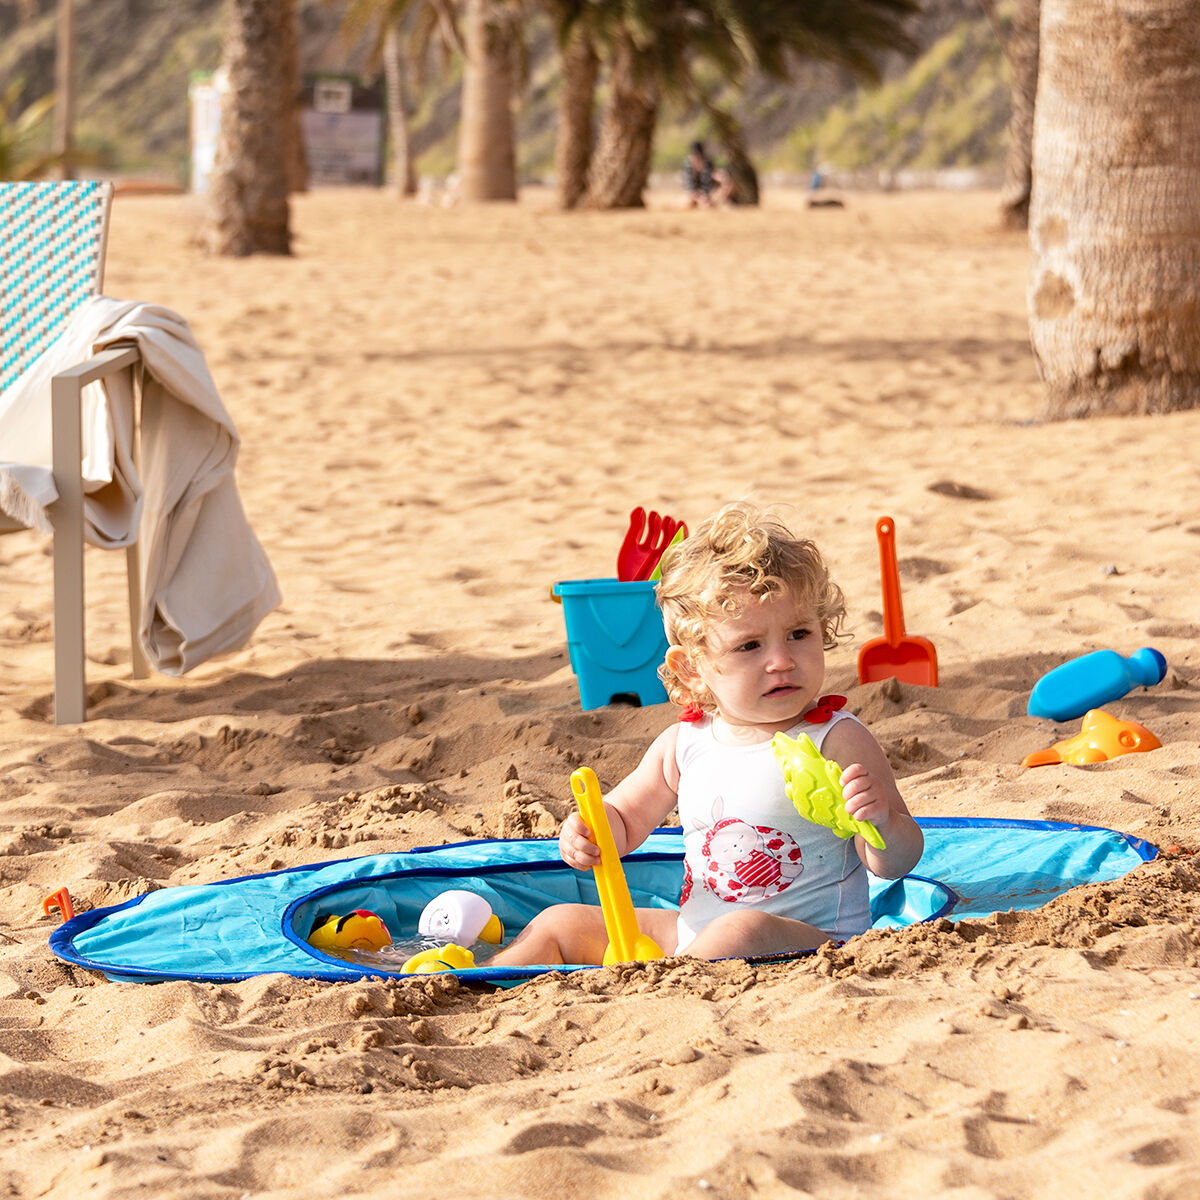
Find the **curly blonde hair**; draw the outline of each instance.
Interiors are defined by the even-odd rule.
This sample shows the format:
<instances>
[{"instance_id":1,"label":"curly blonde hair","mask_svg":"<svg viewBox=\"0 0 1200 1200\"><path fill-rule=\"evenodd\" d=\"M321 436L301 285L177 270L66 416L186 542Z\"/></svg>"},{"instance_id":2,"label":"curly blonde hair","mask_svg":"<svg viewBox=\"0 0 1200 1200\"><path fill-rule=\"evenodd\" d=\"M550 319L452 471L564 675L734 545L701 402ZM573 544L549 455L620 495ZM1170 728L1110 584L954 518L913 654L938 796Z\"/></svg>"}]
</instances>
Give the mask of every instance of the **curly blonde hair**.
<instances>
[{"instance_id":1,"label":"curly blonde hair","mask_svg":"<svg viewBox=\"0 0 1200 1200\"><path fill-rule=\"evenodd\" d=\"M817 546L810 540L796 536L778 514L747 501L737 501L726 505L700 525L696 532L666 552L657 593L669 644L681 646L692 661L705 654L707 633L714 619L739 616L744 609L746 593L764 600L788 591L802 604L811 604L821 625L824 648L828 650L837 644L845 614L844 594L831 577ZM687 683L665 663L658 669L671 701L679 706L696 705L705 711L713 711L716 703L707 688Z\"/></svg>"}]
</instances>

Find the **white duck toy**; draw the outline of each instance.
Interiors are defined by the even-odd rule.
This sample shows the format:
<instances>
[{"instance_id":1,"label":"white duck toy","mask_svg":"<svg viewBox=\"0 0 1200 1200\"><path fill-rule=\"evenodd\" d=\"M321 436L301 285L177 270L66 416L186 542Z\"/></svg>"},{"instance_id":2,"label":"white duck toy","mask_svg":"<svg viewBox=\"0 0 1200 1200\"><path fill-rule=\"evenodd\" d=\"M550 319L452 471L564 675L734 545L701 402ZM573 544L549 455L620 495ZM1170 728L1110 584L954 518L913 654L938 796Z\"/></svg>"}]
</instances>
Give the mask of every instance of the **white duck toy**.
<instances>
[{"instance_id":1,"label":"white duck toy","mask_svg":"<svg viewBox=\"0 0 1200 1200\"><path fill-rule=\"evenodd\" d=\"M419 935L440 940L447 940L468 946L478 940L498 945L504 937L503 925L484 898L468 891L455 889L441 893L426 905L421 914L418 925Z\"/></svg>"}]
</instances>

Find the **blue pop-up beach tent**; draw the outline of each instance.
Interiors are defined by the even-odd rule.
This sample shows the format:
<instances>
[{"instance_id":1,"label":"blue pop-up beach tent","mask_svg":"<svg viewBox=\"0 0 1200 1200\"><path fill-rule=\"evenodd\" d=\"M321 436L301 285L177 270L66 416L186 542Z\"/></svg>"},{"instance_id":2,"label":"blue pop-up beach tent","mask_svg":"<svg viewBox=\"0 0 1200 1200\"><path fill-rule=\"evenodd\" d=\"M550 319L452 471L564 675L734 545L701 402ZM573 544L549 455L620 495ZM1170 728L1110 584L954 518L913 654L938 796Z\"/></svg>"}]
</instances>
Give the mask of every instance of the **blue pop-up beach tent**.
<instances>
[{"instance_id":1,"label":"blue pop-up beach tent","mask_svg":"<svg viewBox=\"0 0 1200 1200\"><path fill-rule=\"evenodd\" d=\"M330 981L401 975L402 954L390 960L376 954L360 961L328 955L305 940L318 916L366 908L378 914L396 938L415 938L418 917L426 904L442 891L459 887L482 894L510 932L519 930L539 911L556 902L599 903L591 872L577 872L560 861L556 839L475 841L319 864L208 884L162 888L119 905L78 914L54 931L49 946L60 958L125 982L182 979L226 982L274 972ZM916 873L894 881L871 879L871 911L875 928L897 927L946 916L956 919L985 916L995 911L1036 908L1078 884L1113 880L1155 856L1156 850L1142 839L1099 827L1036 821L922 818L926 848ZM660 829L623 862L635 906L676 908L682 880L682 835L678 829ZM509 985L552 968L544 967L491 967L484 964L456 972L465 980Z\"/></svg>"}]
</instances>

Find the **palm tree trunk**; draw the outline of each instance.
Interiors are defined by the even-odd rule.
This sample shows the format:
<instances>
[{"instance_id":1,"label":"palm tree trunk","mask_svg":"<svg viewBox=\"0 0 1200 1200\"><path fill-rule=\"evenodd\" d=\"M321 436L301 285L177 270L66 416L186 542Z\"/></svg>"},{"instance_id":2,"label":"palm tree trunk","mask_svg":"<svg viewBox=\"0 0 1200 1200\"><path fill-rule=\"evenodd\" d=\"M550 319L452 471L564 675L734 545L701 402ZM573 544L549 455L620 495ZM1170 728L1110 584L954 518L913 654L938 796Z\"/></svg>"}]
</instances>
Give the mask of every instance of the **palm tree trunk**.
<instances>
[{"instance_id":1,"label":"palm tree trunk","mask_svg":"<svg viewBox=\"0 0 1200 1200\"><path fill-rule=\"evenodd\" d=\"M649 179L659 101L659 86L650 74L637 72L633 46L626 38L616 48L609 79L609 98L604 110L590 175L587 202L590 207L606 209L644 207L644 193Z\"/></svg>"},{"instance_id":2,"label":"palm tree trunk","mask_svg":"<svg viewBox=\"0 0 1200 1200\"><path fill-rule=\"evenodd\" d=\"M209 188L208 205L202 240L211 253L237 256L258 253L290 254L288 140L291 103L289 88L297 73L287 60L289 43L294 49L296 41L288 36L288 27L295 19L294 0L231 0L228 10L223 61L228 83L221 100L220 134Z\"/></svg>"},{"instance_id":3,"label":"palm tree trunk","mask_svg":"<svg viewBox=\"0 0 1200 1200\"><path fill-rule=\"evenodd\" d=\"M1032 145L1038 72L1040 0L1017 0L1006 50L1011 76L1011 93L1012 109L1009 126L1004 179L1000 203L1001 224L1006 228L1020 230L1027 229L1033 179L1032 164Z\"/></svg>"},{"instance_id":4,"label":"palm tree trunk","mask_svg":"<svg viewBox=\"0 0 1200 1200\"><path fill-rule=\"evenodd\" d=\"M409 99L406 85L405 68L398 25L392 19L386 30L383 51L383 60L387 97L387 116L391 154L391 176L398 195L405 197L415 196L419 190L412 147L412 135L409 117Z\"/></svg>"},{"instance_id":5,"label":"palm tree trunk","mask_svg":"<svg viewBox=\"0 0 1200 1200\"><path fill-rule=\"evenodd\" d=\"M490 0L468 0L464 20L465 56L459 136L458 161L462 199L470 201L513 200L517 199L514 126L512 111L513 73L512 34L505 17Z\"/></svg>"},{"instance_id":6,"label":"palm tree trunk","mask_svg":"<svg viewBox=\"0 0 1200 1200\"><path fill-rule=\"evenodd\" d=\"M585 195L593 149L593 120L594 98L599 69L599 59L590 36L581 28L575 28L562 54L562 86L558 132L556 144L556 169L561 207L567 210L576 207Z\"/></svg>"},{"instance_id":7,"label":"palm tree trunk","mask_svg":"<svg viewBox=\"0 0 1200 1200\"><path fill-rule=\"evenodd\" d=\"M1029 221L1033 264L1029 288L1031 339L1047 388L1050 416L1163 412L1200 406L1200 321L1195 286L1200 274L1200 27L1191 6L1178 0L1142 0L1135 11L1100 0L1043 0L1039 80L1033 149L1034 187Z\"/></svg>"}]
</instances>

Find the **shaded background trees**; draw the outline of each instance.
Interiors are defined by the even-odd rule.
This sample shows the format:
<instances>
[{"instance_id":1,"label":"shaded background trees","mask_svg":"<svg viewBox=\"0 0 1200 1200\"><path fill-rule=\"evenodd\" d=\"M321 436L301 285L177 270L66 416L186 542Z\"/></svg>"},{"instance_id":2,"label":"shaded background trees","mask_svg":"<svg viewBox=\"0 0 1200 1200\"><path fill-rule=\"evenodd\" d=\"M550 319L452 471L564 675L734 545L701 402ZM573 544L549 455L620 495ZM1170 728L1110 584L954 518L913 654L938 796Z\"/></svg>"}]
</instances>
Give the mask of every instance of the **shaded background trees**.
<instances>
[{"instance_id":1,"label":"shaded background trees","mask_svg":"<svg viewBox=\"0 0 1200 1200\"><path fill-rule=\"evenodd\" d=\"M865 79L879 79L879 57L886 51L911 52L915 46L903 23L917 11L915 0L825 0L807 5L782 0L558 0L553 5L563 46L564 108L561 130L568 130L573 152L560 158L573 174L558 181L563 202L569 208L584 198L590 206L605 208L641 206L650 174L655 134L664 96L692 102L713 115L729 156L746 160L738 123L731 112L720 107L701 79L701 68L739 89L756 69L774 80L787 80L799 58L837 63ZM589 142L581 133L589 84L585 74L596 68L581 46L595 50L603 61L608 94L591 157L578 150ZM567 80L571 71L584 73Z\"/></svg>"},{"instance_id":2,"label":"shaded background trees","mask_svg":"<svg viewBox=\"0 0 1200 1200\"><path fill-rule=\"evenodd\" d=\"M797 58L790 80L780 85L753 67L743 86L728 83L705 61L694 69L710 98L734 115L757 167L807 178L815 154L835 168L896 168L999 164L1009 101L997 44L994 55L979 39L995 44L981 11L958 0L924 0L923 12L906 23L924 55L910 71L897 56L884 55L886 86L877 94L858 89L848 71L811 59ZM75 0L78 95L76 145L94 157L91 170L187 184L189 83L191 73L210 72L220 61L227 0L162 0L134 5L128 0ZM545 0L527 0L520 23L529 85L517 84L513 107L518 129L518 171L523 182L548 179L555 168L555 113L561 97L560 66ZM458 52L423 69L407 25L400 34L408 76L413 153L423 175L437 182L456 170L462 63ZM55 0L20 0L29 15L20 18L17 0L0 0L0 82L21 81L16 112L54 91ZM369 83L381 59L368 36L346 39L342 26L351 0L297 0L304 73L352 73ZM668 95L660 107L653 170L674 172L692 136L718 137L701 101ZM40 153L49 151L52 120L48 114L38 131ZM426 4L414 5L414 21Z\"/></svg>"},{"instance_id":3,"label":"shaded background trees","mask_svg":"<svg viewBox=\"0 0 1200 1200\"><path fill-rule=\"evenodd\" d=\"M542 0L541 6L555 22L560 56L561 95L555 160L562 206L624 207L641 206L653 163L654 141L664 96L694 105L707 114L742 180L744 199L757 199L757 180L736 119L700 81L700 67L720 81L740 89L754 70L785 81L801 57L837 63L862 78L878 79L880 56L887 51L911 52L915 46L903 23L917 11L916 0L827 0L798 6L793 0ZM535 8L518 0L462 0L462 83L457 162L459 192L466 201L517 199L517 151L514 106L526 33ZM399 0L354 0L352 11L374 8L389 27L412 4ZM608 95L596 128L595 94L602 75ZM393 128L393 144L407 136L404 127ZM390 112L400 117L403 105L392 98Z\"/></svg>"}]
</instances>

